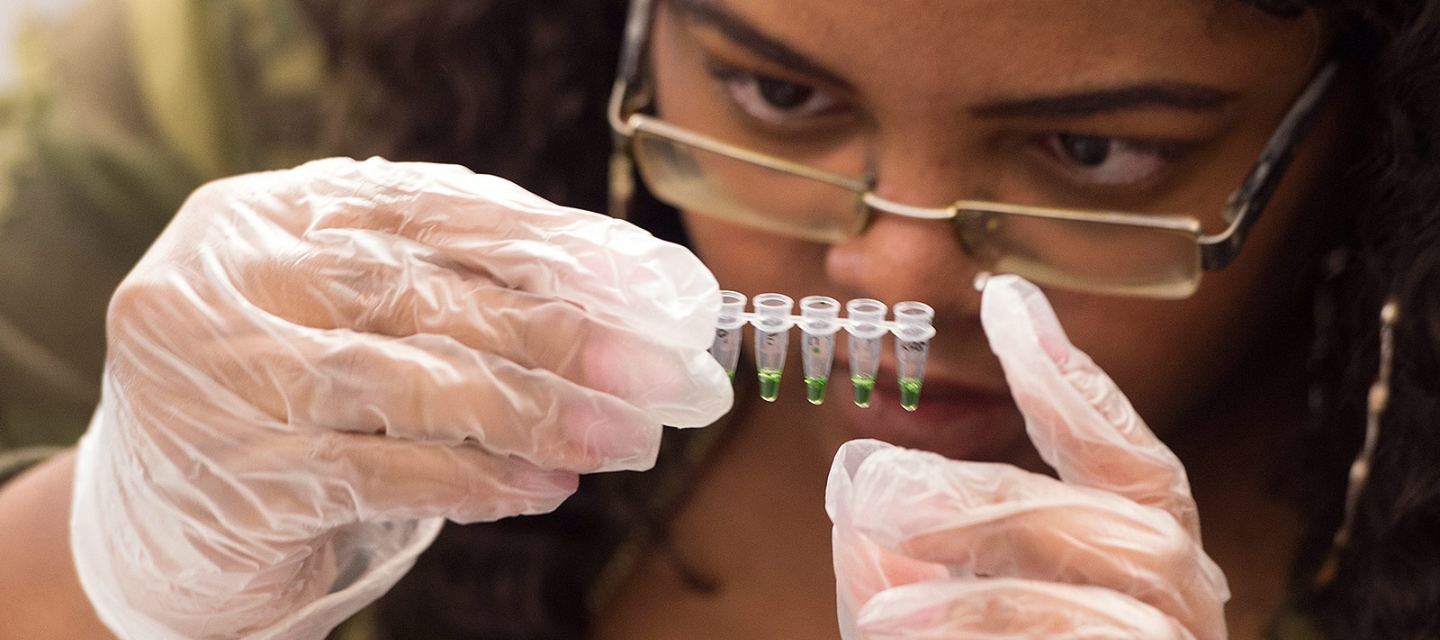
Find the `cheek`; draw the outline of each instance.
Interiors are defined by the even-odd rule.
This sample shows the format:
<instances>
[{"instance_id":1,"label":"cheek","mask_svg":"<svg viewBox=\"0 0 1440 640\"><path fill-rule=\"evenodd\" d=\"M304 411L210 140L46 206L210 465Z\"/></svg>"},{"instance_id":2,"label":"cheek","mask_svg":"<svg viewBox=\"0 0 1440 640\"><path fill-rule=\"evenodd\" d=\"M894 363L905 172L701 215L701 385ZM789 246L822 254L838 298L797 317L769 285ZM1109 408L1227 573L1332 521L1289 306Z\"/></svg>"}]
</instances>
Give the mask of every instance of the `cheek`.
<instances>
[{"instance_id":1,"label":"cheek","mask_svg":"<svg viewBox=\"0 0 1440 640\"><path fill-rule=\"evenodd\" d=\"M1182 303L1108 299L1049 291L1058 316L1075 346L1090 355L1101 368L1113 378L1141 415L1151 426L1161 430L1184 417L1216 380L1216 371L1223 369L1231 354L1217 347L1221 338L1214 329L1229 323L1186 300Z\"/></svg>"},{"instance_id":2,"label":"cheek","mask_svg":"<svg viewBox=\"0 0 1440 640\"><path fill-rule=\"evenodd\" d=\"M1280 284L1291 275L1284 262L1258 251L1249 262L1241 261L1221 272L1207 274L1196 296L1181 301L1145 301L1050 292L1058 316L1075 346L1086 352L1112 377L1151 426L1162 431L1186 419L1210 393L1224 385L1228 375L1240 372L1238 366L1268 366L1276 363L1244 361L1257 337L1281 338L1272 331L1287 302L1274 296L1274 291L1289 289Z\"/></svg>"},{"instance_id":3,"label":"cheek","mask_svg":"<svg viewBox=\"0 0 1440 640\"><path fill-rule=\"evenodd\" d=\"M1303 337L1286 331L1297 322L1308 291L1309 266L1324 247L1325 195L1314 195L1314 186L1330 173L1337 141L1337 111L1332 109L1311 135L1315 137L1298 158L1247 241L1237 261L1222 271L1205 273L1196 296L1179 302L1112 299L1047 291L1071 340L1108 372L1152 427L1162 430L1185 419L1210 392L1241 392L1240 387L1227 388L1227 378L1253 380L1287 372L1293 349L1303 349ZM1264 353L1268 356L1251 358L1251 353Z\"/></svg>"}]
</instances>

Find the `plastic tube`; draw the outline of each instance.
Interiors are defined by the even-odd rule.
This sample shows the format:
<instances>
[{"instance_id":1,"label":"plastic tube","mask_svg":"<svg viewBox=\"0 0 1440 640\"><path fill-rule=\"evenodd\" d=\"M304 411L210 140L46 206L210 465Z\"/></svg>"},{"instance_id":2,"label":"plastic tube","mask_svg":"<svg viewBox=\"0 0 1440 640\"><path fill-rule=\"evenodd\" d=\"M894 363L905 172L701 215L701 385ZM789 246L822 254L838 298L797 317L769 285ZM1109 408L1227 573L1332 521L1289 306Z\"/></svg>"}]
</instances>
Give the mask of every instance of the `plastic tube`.
<instances>
[{"instance_id":1,"label":"plastic tube","mask_svg":"<svg viewBox=\"0 0 1440 640\"><path fill-rule=\"evenodd\" d=\"M752 322L756 329L755 336L756 361L762 399L773 403L778 396L778 389L785 362L789 339L789 330L795 325L789 315L794 304L791 298L781 294L767 293L755 296L754 303L756 315Z\"/></svg>"},{"instance_id":2,"label":"plastic tube","mask_svg":"<svg viewBox=\"0 0 1440 640\"><path fill-rule=\"evenodd\" d=\"M850 300L846 305L847 318L850 322L848 345L854 401L857 406L866 407L870 404L880 359L881 338L886 332L885 321L887 306L875 299L862 299Z\"/></svg>"},{"instance_id":3,"label":"plastic tube","mask_svg":"<svg viewBox=\"0 0 1440 640\"><path fill-rule=\"evenodd\" d=\"M737 291L721 291L722 304L715 337L709 352L725 369L729 377L733 380L740 356L742 339L742 328L746 324L745 315L746 296Z\"/></svg>"},{"instance_id":4,"label":"plastic tube","mask_svg":"<svg viewBox=\"0 0 1440 640\"><path fill-rule=\"evenodd\" d=\"M842 307L836 299L824 296L810 296L800 300L801 320L800 324L804 338L803 347L803 360L807 399L811 404L818 405L823 402L826 388L832 368L835 344L835 335L842 327L836 320Z\"/></svg>"},{"instance_id":5,"label":"plastic tube","mask_svg":"<svg viewBox=\"0 0 1440 640\"><path fill-rule=\"evenodd\" d=\"M897 375L902 407L909 411L917 410L928 352L929 342L936 332L932 325L934 312L930 306L917 302L901 302L894 307L895 325L892 331L896 338Z\"/></svg>"}]
</instances>

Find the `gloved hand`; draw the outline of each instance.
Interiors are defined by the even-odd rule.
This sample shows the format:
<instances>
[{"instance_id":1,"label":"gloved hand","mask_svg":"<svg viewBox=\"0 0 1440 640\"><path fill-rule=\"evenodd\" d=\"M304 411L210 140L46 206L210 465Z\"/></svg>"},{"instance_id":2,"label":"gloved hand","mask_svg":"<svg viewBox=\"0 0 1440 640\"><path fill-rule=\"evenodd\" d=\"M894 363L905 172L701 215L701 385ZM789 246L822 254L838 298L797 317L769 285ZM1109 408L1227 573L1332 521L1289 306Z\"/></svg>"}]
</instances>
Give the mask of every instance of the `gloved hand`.
<instances>
[{"instance_id":1,"label":"gloved hand","mask_svg":"<svg viewBox=\"0 0 1440 640\"><path fill-rule=\"evenodd\" d=\"M1224 575L1202 549L1197 512L1181 462L1151 433L1110 379L1069 343L1041 291L1017 276L992 277L983 295L981 320L1038 452L1058 472L1059 480L1002 464L955 461L874 441L848 442L838 453L827 488L827 508L834 523L834 549L842 632L847 639L1122 638L1222 640L1226 635L1222 604L1230 597Z\"/></svg>"},{"instance_id":2,"label":"gloved hand","mask_svg":"<svg viewBox=\"0 0 1440 640\"><path fill-rule=\"evenodd\" d=\"M622 221L553 205L506 181L448 166L334 159L286 171L224 179L199 189L115 294L110 310L103 400L80 449L72 518L72 544L81 580L103 621L123 638L316 638L392 586L437 533L443 518L469 523L552 510L575 489L579 473L649 467L656 456L662 425L705 426L727 411L733 398L727 375L707 353L720 307L717 283L692 254Z\"/></svg>"}]
</instances>

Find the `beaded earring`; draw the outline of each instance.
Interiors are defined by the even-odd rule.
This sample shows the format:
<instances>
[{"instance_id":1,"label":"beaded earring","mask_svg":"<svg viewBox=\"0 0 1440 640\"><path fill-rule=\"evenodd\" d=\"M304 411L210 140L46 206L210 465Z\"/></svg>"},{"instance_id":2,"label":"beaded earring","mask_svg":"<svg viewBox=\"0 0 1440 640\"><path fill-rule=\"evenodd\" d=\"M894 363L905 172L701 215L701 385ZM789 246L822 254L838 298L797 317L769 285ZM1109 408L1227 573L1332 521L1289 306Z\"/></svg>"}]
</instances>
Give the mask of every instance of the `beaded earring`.
<instances>
[{"instance_id":1,"label":"beaded earring","mask_svg":"<svg viewBox=\"0 0 1440 640\"><path fill-rule=\"evenodd\" d=\"M1381 420L1389 402L1394 350L1394 327L1399 317L1399 304L1393 297L1386 300L1380 313L1379 352L1380 360L1377 375L1368 392L1366 410L1366 425L1363 444L1349 470L1343 521L1333 537L1331 548L1314 579L1314 584L1318 589L1326 586L1334 579L1338 571L1339 558L1349 547L1359 500L1368 482L1373 457L1377 444Z\"/></svg>"}]
</instances>

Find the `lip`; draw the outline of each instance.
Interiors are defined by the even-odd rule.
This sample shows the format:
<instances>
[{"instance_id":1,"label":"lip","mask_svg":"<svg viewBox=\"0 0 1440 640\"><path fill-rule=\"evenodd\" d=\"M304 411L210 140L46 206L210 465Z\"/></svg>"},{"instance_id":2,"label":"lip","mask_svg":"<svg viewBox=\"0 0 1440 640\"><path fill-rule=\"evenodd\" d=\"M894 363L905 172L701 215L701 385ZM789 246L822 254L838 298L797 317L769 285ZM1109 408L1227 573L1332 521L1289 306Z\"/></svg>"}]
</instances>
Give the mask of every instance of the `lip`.
<instances>
[{"instance_id":1,"label":"lip","mask_svg":"<svg viewBox=\"0 0 1440 640\"><path fill-rule=\"evenodd\" d=\"M926 376L917 410L908 411L901 407L894 368L882 365L870 406L866 408L855 406L848 394L835 398L843 404L842 412L849 436L856 438L874 438L902 446L933 451L955 459L1000 460L1024 434L1023 422L1007 390L966 383L946 375ZM848 371L848 363L836 362L836 370Z\"/></svg>"},{"instance_id":2,"label":"lip","mask_svg":"<svg viewBox=\"0 0 1440 640\"><path fill-rule=\"evenodd\" d=\"M923 389L927 392L933 389L941 391L946 395L950 394L993 398L1008 401L1010 397L1008 387L1003 383L990 385L977 381L970 381L968 376L950 372L934 366L933 362L927 367L923 380ZM898 371L892 354L887 353L882 356L876 375L876 393L881 392L882 382L889 381L884 387L888 391L898 378ZM843 372L845 378L849 377L850 363L845 354L837 353L832 368L832 372Z\"/></svg>"}]
</instances>

